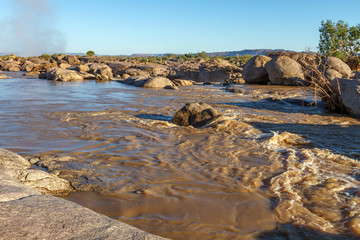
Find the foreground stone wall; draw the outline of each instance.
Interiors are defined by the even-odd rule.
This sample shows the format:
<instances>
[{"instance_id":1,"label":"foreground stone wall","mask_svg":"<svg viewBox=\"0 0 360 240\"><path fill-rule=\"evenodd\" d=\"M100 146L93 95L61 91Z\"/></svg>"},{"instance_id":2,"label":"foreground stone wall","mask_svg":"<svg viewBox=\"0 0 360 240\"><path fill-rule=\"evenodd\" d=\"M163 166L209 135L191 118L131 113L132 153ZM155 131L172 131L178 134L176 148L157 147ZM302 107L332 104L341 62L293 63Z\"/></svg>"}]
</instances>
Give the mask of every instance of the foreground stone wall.
<instances>
[{"instance_id":1,"label":"foreground stone wall","mask_svg":"<svg viewBox=\"0 0 360 240\"><path fill-rule=\"evenodd\" d=\"M0 231L0 238L3 239L145 239L150 240L165 239L143 231L114 219L109 218L77 204L54 196L43 195L36 190L26 186L5 173L4 169L0 166L0 220L1 224ZM14 159L14 164L17 164L17 159Z\"/></svg>"}]
</instances>

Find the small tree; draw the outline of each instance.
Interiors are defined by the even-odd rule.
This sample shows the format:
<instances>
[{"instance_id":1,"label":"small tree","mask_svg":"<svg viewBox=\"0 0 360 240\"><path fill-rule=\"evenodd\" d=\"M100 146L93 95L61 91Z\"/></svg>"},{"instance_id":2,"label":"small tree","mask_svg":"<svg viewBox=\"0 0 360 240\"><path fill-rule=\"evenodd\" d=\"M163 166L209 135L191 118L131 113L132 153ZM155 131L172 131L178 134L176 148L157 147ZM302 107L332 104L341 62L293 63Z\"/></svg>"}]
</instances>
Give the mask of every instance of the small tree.
<instances>
[{"instance_id":1,"label":"small tree","mask_svg":"<svg viewBox=\"0 0 360 240\"><path fill-rule=\"evenodd\" d=\"M353 66L359 64L359 57L358 55L360 51L360 24L351 27L346 23L340 19L336 24L330 20L320 22L321 26L319 30L320 34L319 50L322 55L327 56L334 56L339 58L349 64L351 68L356 68L359 66Z\"/></svg>"},{"instance_id":2,"label":"small tree","mask_svg":"<svg viewBox=\"0 0 360 240\"><path fill-rule=\"evenodd\" d=\"M91 51L87 51L86 54L87 57L91 57L95 55L95 52L90 50Z\"/></svg>"},{"instance_id":3,"label":"small tree","mask_svg":"<svg viewBox=\"0 0 360 240\"><path fill-rule=\"evenodd\" d=\"M196 57L198 58L202 58L205 59L209 58L209 55L204 51L197 53Z\"/></svg>"}]
</instances>

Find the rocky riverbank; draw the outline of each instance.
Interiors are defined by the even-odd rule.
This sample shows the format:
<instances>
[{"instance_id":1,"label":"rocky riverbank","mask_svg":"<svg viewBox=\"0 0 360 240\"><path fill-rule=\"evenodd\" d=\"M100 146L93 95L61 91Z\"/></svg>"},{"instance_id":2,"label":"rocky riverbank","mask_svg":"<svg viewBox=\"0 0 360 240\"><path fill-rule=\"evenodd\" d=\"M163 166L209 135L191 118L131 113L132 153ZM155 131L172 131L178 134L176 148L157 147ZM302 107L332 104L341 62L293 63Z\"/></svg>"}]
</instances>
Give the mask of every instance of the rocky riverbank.
<instances>
[{"instance_id":1,"label":"rocky riverbank","mask_svg":"<svg viewBox=\"0 0 360 240\"><path fill-rule=\"evenodd\" d=\"M333 99L341 110L359 117L360 94L359 90L360 82L360 73L356 71L351 71L350 67L339 59L334 57L322 58L313 54L290 52L272 52L264 56L260 55L252 58L244 65L236 65L222 58L215 58L205 59L199 58L186 61L179 59L172 59L150 63L145 63L131 58L119 59L108 57L82 57L59 55L48 58L35 57L23 58L12 55L0 60L0 70L7 71L24 71L26 76L57 81L80 81L93 79L99 81L109 81L116 80L122 83L132 85L137 87L170 89L175 90L183 86L190 86L196 83L210 83L217 82L225 85L234 84L260 84L314 86L319 82L319 75L325 85L320 87L323 92L321 97L327 98L324 104L331 105ZM0 74L0 79L9 78L4 74ZM327 106L331 109L336 107Z\"/></svg>"},{"instance_id":2,"label":"rocky riverbank","mask_svg":"<svg viewBox=\"0 0 360 240\"><path fill-rule=\"evenodd\" d=\"M165 239L148 233L147 233L129 225L94 212L77 204L55 197L41 194L57 194L74 190L67 180L62 179L54 174L36 168L32 168L30 163L24 158L14 153L4 149L0 149L0 219L2 226L0 229L0 235L2 239L155 239Z\"/></svg>"}]
</instances>

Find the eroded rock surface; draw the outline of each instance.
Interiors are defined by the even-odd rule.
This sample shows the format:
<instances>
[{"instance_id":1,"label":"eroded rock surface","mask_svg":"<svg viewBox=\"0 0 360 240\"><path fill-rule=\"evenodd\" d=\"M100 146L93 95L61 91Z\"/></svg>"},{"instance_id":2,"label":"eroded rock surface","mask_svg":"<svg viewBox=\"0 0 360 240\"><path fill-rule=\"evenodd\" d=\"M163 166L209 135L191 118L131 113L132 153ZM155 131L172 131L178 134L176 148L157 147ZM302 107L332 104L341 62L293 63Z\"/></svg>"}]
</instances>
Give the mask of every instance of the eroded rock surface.
<instances>
[{"instance_id":1,"label":"eroded rock surface","mask_svg":"<svg viewBox=\"0 0 360 240\"><path fill-rule=\"evenodd\" d=\"M73 188L67 180L60 178L56 175L39 169L30 169L31 165L29 161L19 155L7 150L0 148L0 171L16 180L17 180L26 185L35 189L44 194L53 194L51 195L66 194L75 190Z\"/></svg>"},{"instance_id":2,"label":"eroded rock surface","mask_svg":"<svg viewBox=\"0 0 360 240\"><path fill-rule=\"evenodd\" d=\"M77 159L72 157L67 156L47 155L42 155L40 156L28 156L27 158L30 163L47 171L57 176L62 179L64 179L69 182L74 189L74 191L80 191L78 192L87 191L100 191L104 189L102 181L98 178L97 178L95 173L89 166Z\"/></svg>"}]
</instances>

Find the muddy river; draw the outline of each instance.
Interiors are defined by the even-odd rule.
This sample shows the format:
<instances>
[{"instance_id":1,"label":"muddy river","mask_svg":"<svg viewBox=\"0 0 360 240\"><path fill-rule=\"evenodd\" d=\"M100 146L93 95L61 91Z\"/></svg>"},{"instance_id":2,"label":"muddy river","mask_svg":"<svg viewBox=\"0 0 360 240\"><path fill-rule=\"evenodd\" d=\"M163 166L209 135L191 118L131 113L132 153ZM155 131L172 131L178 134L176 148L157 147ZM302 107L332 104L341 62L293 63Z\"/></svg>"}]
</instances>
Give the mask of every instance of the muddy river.
<instances>
[{"instance_id":1,"label":"muddy river","mask_svg":"<svg viewBox=\"0 0 360 240\"><path fill-rule=\"evenodd\" d=\"M146 89L124 85L118 82L98 83L94 81L76 82L60 82L22 78L20 73L12 73L13 79L0 80L0 147L11 150L22 155L53 154L72 156L77 158L94 170L96 176L103 184L103 191L75 193L63 197L111 217L150 232L173 239L354 239L360 236L360 119L328 113L317 100L311 90L298 87L239 85L237 93L227 92L221 85L199 85L184 87L177 91ZM229 118L213 128L197 129L190 127L180 127L169 123L174 113L187 102L204 101Z\"/></svg>"}]
</instances>

